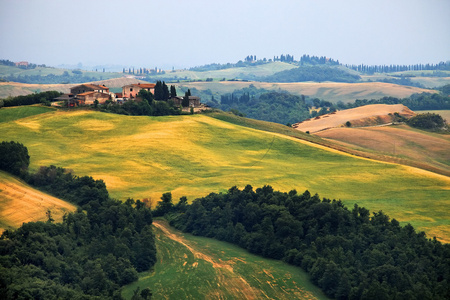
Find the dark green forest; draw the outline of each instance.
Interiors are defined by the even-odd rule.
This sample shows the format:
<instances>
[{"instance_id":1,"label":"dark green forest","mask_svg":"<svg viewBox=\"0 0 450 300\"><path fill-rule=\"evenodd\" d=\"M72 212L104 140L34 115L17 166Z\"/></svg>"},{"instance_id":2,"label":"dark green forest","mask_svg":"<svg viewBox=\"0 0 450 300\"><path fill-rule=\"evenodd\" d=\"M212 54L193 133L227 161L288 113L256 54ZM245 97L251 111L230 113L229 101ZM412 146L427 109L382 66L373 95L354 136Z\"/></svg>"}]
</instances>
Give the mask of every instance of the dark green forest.
<instances>
[{"instance_id":1,"label":"dark green forest","mask_svg":"<svg viewBox=\"0 0 450 300\"><path fill-rule=\"evenodd\" d=\"M249 185L242 190L233 187L226 193L212 194L196 200L189 206L182 198L176 206L165 203L163 211L169 216L170 224L185 232L234 243L251 252L265 257L282 260L300 267L309 273L313 282L317 285L330 297L336 299L450 299L450 245L442 244L435 239L427 239L425 233L416 231L411 225L400 226L399 222L380 211L372 214L366 209L357 205L348 210L340 200L320 199L318 195L312 195L307 191L299 195L294 189L288 193L274 191L269 185L255 190Z\"/></svg>"},{"instance_id":2,"label":"dark green forest","mask_svg":"<svg viewBox=\"0 0 450 300\"><path fill-rule=\"evenodd\" d=\"M156 261L156 252L154 236L151 228L152 220L151 210L141 201L130 199L124 202L111 199L102 180L95 180L90 176L77 177L61 167L42 167L34 174L22 173L22 177L33 186L79 206L76 212L65 215L62 223L55 224L50 211L47 211L47 222L24 223L18 230L6 230L0 238L0 299L122 299L120 293L121 287L138 279L138 273L152 268ZM13 160L8 154L0 153L0 161ZM151 296L150 289L141 290L141 295Z\"/></svg>"}]
</instances>

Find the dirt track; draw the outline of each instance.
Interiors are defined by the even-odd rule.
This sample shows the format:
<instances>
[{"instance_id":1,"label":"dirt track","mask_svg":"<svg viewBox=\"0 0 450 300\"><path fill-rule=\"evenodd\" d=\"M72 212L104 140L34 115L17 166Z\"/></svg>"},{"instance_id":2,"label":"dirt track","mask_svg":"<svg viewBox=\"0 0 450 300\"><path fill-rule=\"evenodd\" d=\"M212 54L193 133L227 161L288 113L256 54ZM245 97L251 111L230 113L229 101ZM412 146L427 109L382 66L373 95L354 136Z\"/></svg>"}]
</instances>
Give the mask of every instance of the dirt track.
<instances>
[{"instance_id":1,"label":"dirt track","mask_svg":"<svg viewBox=\"0 0 450 300\"><path fill-rule=\"evenodd\" d=\"M196 259L200 259L212 264L213 267L216 271L216 276L222 284L220 285L227 287L227 290L231 292L235 292L236 299L238 299L245 295L245 299L261 299L261 291L254 288L242 277L234 274L233 268L230 263L219 260L197 250L194 244L190 243L174 231L170 229L166 222L158 221L154 221L153 225L158 228L169 238L179 243L190 251Z\"/></svg>"}]
</instances>

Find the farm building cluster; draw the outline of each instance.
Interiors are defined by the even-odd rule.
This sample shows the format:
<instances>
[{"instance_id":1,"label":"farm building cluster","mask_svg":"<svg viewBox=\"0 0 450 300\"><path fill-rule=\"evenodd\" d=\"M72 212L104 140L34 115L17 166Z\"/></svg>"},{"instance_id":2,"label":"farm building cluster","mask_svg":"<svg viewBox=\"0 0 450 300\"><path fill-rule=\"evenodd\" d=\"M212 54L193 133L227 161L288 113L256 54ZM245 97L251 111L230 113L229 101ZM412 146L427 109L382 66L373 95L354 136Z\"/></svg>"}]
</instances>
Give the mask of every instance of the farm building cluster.
<instances>
[{"instance_id":1,"label":"farm building cluster","mask_svg":"<svg viewBox=\"0 0 450 300\"><path fill-rule=\"evenodd\" d=\"M131 100L136 101L141 101L138 95L141 90L145 90L153 94L154 94L155 84L147 83L137 83L126 85L122 87L122 92L115 93L110 91L109 88L104 85L91 84L87 83L70 88L70 93L61 95L53 100L63 101L70 107L85 105L94 105L96 100L99 104L103 104L109 100L113 102L120 103ZM200 98L196 96L189 96L189 107L195 108L201 106ZM184 97L174 96L169 100L172 100L175 106L181 106Z\"/></svg>"}]
</instances>

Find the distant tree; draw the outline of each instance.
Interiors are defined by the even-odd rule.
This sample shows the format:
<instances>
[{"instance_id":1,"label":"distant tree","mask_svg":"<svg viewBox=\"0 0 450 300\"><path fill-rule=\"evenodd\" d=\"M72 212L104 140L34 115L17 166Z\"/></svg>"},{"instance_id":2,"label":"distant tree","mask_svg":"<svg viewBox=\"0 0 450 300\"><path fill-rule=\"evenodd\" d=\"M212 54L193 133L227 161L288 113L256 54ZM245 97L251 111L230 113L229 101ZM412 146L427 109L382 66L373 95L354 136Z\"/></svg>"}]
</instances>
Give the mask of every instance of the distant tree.
<instances>
[{"instance_id":1,"label":"distant tree","mask_svg":"<svg viewBox=\"0 0 450 300\"><path fill-rule=\"evenodd\" d=\"M171 85L170 88L170 97L175 97L177 96L176 87L173 85Z\"/></svg>"},{"instance_id":2,"label":"distant tree","mask_svg":"<svg viewBox=\"0 0 450 300\"><path fill-rule=\"evenodd\" d=\"M150 92L144 89L141 89L138 94L138 98L139 97L144 100L145 100L151 105L154 99L153 94Z\"/></svg>"},{"instance_id":3,"label":"distant tree","mask_svg":"<svg viewBox=\"0 0 450 300\"><path fill-rule=\"evenodd\" d=\"M161 81L157 81L154 90L154 96L155 100L163 100L164 94L163 89L163 85Z\"/></svg>"},{"instance_id":4,"label":"distant tree","mask_svg":"<svg viewBox=\"0 0 450 300\"><path fill-rule=\"evenodd\" d=\"M171 192L167 192L162 195L161 200L156 206L155 210L153 214L155 216L163 216L168 213L172 211L174 206L172 202L172 196Z\"/></svg>"},{"instance_id":5,"label":"distant tree","mask_svg":"<svg viewBox=\"0 0 450 300\"><path fill-rule=\"evenodd\" d=\"M188 107L189 105L189 92L185 92L185 95L182 101L182 106L184 107Z\"/></svg>"},{"instance_id":6,"label":"distant tree","mask_svg":"<svg viewBox=\"0 0 450 300\"><path fill-rule=\"evenodd\" d=\"M170 97L170 95L168 87L164 81L163 80L162 87L162 100L167 101Z\"/></svg>"}]
</instances>

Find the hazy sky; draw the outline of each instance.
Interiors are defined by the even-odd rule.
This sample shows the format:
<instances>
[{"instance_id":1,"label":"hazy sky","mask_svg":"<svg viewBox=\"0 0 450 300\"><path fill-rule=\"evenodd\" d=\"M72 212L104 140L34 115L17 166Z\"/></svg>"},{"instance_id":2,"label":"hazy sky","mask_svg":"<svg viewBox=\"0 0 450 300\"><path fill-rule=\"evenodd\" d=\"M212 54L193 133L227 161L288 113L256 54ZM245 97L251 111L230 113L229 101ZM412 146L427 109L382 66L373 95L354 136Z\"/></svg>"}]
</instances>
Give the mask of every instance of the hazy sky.
<instances>
[{"instance_id":1,"label":"hazy sky","mask_svg":"<svg viewBox=\"0 0 450 300\"><path fill-rule=\"evenodd\" d=\"M303 1L285 0L230 0L226 1L204 0L123 0L0 0L0 59L5 59L51 65L82 63L84 65L111 64L140 67L156 67L171 68L188 67L212 63L238 62L248 55L255 55L259 58L271 58L275 55L290 54L297 58L304 54L330 57L349 64L400 64L433 63L450 60L450 0L358 0L354 1L320 0Z\"/></svg>"}]
</instances>

